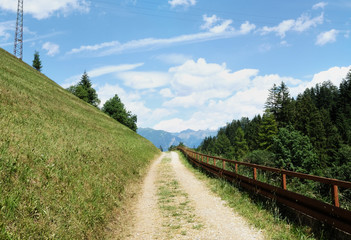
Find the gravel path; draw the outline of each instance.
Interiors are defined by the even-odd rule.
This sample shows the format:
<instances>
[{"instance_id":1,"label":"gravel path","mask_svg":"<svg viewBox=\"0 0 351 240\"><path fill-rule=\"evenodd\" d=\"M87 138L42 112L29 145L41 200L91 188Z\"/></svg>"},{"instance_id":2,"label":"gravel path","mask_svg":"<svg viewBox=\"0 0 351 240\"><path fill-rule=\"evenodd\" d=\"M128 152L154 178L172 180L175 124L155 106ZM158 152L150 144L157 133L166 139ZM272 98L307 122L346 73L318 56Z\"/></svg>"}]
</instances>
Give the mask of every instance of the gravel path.
<instances>
[{"instance_id":1,"label":"gravel path","mask_svg":"<svg viewBox=\"0 0 351 240\"><path fill-rule=\"evenodd\" d=\"M133 227L132 234L129 239L141 240L162 239L162 231L159 229L162 225L162 218L158 209L156 192L157 190L155 185L157 174L157 169L160 163L162 158L166 155L163 153L151 166L149 171L144 181L142 190L142 194L139 199L136 207L134 211L134 222Z\"/></svg>"},{"instance_id":2,"label":"gravel path","mask_svg":"<svg viewBox=\"0 0 351 240\"><path fill-rule=\"evenodd\" d=\"M130 239L206 239L210 240L221 239L235 239L239 240L258 239L264 239L263 234L259 231L249 226L244 219L237 214L230 208L218 197L211 193L204 183L198 180L180 161L177 153L173 152L167 154L163 154L158 160L153 163L145 180L142 193L135 209L135 222ZM165 191L165 187L169 187L169 195L160 197L161 195L160 190Z\"/></svg>"}]
</instances>

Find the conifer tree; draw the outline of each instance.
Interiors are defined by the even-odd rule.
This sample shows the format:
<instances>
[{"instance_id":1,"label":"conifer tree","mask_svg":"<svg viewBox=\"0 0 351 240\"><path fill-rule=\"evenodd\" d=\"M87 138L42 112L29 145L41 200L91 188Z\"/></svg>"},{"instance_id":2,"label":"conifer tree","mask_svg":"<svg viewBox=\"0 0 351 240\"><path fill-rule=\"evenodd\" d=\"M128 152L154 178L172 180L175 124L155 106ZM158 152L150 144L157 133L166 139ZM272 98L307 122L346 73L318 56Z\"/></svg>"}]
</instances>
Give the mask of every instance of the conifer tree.
<instances>
[{"instance_id":1,"label":"conifer tree","mask_svg":"<svg viewBox=\"0 0 351 240\"><path fill-rule=\"evenodd\" d=\"M98 96L95 89L93 87L92 89L92 84L86 71L82 74L81 81L76 85L69 87L67 90L86 102L96 107L100 104L100 99L99 101Z\"/></svg>"},{"instance_id":2,"label":"conifer tree","mask_svg":"<svg viewBox=\"0 0 351 240\"><path fill-rule=\"evenodd\" d=\"M215 148L216 154L224 156L228 158L231 158L233 154L233 148L231 144L229 139L228 138L225 134L219 134L216 140L215 144Z\"/></svg>"},{"instance_id":3,"label":"conifer tree","mask_svg":"<svg viewBox=\"0 0 351 240\"><path fill-rule=\"evenodd\" d=\"M289 105L291 101L290 93L288 88L284 82L281 82L281 83L278 87L275 83L273 86L269 91L269 95L266 101L265 106L265 111L271 112L274 116L276 120L279 127L289 124L291 117L292 119L291 107L289 107Z\"/></svg>"},{"instance_id":4,"label":"conifer tree","mask_svg":"<svg viewBox=\"0 0 351 240\"><path fill-rule=\"evenodd\" d=\"M267 112L263 115L262 119L261 126L260 124L258 136L260 148L263 150L269 150L272 146L274 137L275 137L278 131L277 124L275 120L274 115L271 113Z\"/></svg>"},{"instance_id":5,"label":"conifer tree","mask_svg":"<svg viewBox=\"0 0 351 240\"><path fill-rule=\"evenodd\" d=\"M40 58L39 53L40 52L36 51L35 50L34 57L32 65L34 69L35 68L37 71L41 72L42 66Z\"/></svg>"},{"instance_id":6,"label":"conifer tree","mask_svg":"<svg viewBox=\"0 0 351 240\"><path fill-rule=\"evenodd\" d=\"M235 158L237 159L241 159L248 151L249 150L248 147L246 140L244 136L244 132L241 127L238 127L235 134L234 146L234 150Z\"/></svg>"},{"instance_id":7,"label":"conifer tree","mask_svg":"<svg viewBox=\"0 0 351 240\"><path fill-rule=\"evenodd\" d=\"M103 105L102 111L109 115L110 116L114 119L126 126L135 131L137 130L137 126L136 124L137 120L137 116L132 114L131 112L126 110L124 105L120 99L117 94L112 98L110 99Z\"/></svg>"}]
</instances>

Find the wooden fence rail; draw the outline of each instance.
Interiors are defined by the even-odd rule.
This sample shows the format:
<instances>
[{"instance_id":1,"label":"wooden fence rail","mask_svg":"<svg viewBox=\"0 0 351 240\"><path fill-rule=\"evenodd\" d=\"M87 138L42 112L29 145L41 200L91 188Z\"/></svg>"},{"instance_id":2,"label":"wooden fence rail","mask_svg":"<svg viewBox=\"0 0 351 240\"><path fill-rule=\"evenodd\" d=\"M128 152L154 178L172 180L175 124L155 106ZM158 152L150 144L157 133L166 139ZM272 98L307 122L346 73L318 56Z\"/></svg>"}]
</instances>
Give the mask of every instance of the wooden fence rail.
<instances>
[{"instance_id":1,"label":"wooden fence rail","mask_svg":"<svg viewBox=\"0 0 351 240\"><path fill-rule=\"evenodd\" d=\"M340 207L338 191L339 187L351 189L351 182L344 181L289 171L260 165L241 162L208 155L196 152L183 147L178 147L179 150L184 153L188 160L200 167L213 174L232 182L234 181L238 182L241 186L262 196L275 200L280 203L305 214L318 220L328 224L345 232L351 235L351 211L344 209ZM332 187L332 191L333 205L287 190L287 181L286 176L294 177L331 185ZM278 174L281 175L281 187L277 187L257 180L257 169ZM238 174L238 167L240 165L248 167L252 169L252 178L251 178ZM231 164L235 166L233 171L226 169L226 164ZM220 168L218 165L218 161L222 163ZM209 164L211 159L212 159L213 164Z\"/></svg>"}]
</instances>

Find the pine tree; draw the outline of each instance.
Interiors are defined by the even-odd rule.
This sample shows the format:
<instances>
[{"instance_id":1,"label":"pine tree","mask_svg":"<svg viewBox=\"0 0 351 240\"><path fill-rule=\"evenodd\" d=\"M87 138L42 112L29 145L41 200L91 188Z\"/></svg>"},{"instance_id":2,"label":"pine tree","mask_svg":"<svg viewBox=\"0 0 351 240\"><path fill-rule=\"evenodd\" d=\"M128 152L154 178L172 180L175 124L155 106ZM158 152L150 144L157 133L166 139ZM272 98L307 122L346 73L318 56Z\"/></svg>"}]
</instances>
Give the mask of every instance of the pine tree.
<instances>
[{"instance_id":1,"label":"pine tree","mask_svg":"<svg viewBox=\"0 0 351 240\"><path fill-rule=\"evenodd\" d=\"M70 86L67 90L84 101L96 107L100 104L100 99L99 101L98 96L95 89L93 87L92 89L92 84L87 73L85 71L81 78L81 80L77 85L71 86Z\"/></svg>"},{"instance_id":2,"label":"pine tree","mask_svg":"<svg viewBox=\"0 0 351 240\"><path fill-rule=\"evenodd\" d=\"M240 126L239 129L238 127L235 134L234 147L234 155L236 159L241 159L248 151L249 150L248 147L246 140L244 136L244 132Z\"/></svg>"},{"instance_id":3,"label":"pine tree","mask_svg":"<svg viewBox=\"0 0 351 240\"><path fill-rule=\"evenodd\" d=\"M324 128L320 111L318 110L311 99L309 91L305 91L305 94L299 95L296 101L296 113L295 128L301 132L309 137L311 141L317 152L325 150L326 144L326 139L325 128Z\"/></svg>"},{"instance_id":4,"label":"pine tree","mask_svg":"<svg viewBox=\"0 0 351 240\"><path fill-rule=\"evenodd\" d=\"M38 51L35 51L34 56L33 65L32 63L33 69L34 67L37 71L41 72L42 66L40 58L39 53Z\"/></svg>"},{"instance_id":5,"label":"pine tree","mask_svg":"<svg viewBox=\"0 0 351 240\"><path fill-rule=\"evenodd\" d=\"M233 148L231 144L229 139L228 138L225 134L219 134L216 140L215 144L215 148L216 154L227 157L227 158L231 158L233 154Z\"/></svg>"},{"instance_id":6,"label":"pine tree","mask_svg":"<svg viewBox=\"0 0 351 240\"><path fill-rule=\"evenodd\" d=\"M279 90L275 83L271 89L269 89L269 94L266 101L265 105L265 109L266 113L267 111L273 113L273 114L275 117L278 111L278 94Z\"/></svg>"},{"instance_id":7,"label":"pine tree","mask_svg":"<svg viewBox=\"0 0 351 240\"><path fill-rule=\"evenodd\" d=\"M283 126L288 125L292 116L291 106L289 106L291 102L291 99L288 87L286 85L283 81L278 87L275 83L273 86L269 91L269 95L266 101L265 106L265 111L271 112L274 116L276 120L279 127Z\"/></svg>"},{"instance_id":8,"label":"pine tree","mask_svg":"<svg viewBox=\"0 0 351 240\"><path fill-rule=\"evenodd\" d=\"M137 116L132 114L131 112L126 110L124 105L120 99L117 94L112 98L110 99L103 105L102 111L104 112L110 116L114 119L126 126L135 131L137 130L137 126L136 124L137 120Z\"/></svg>"},{"instance_id":9,"label":"pine tree","mask_svg":"<svg viewBox=\"0 0 351 240\"><path fill-rule=\"evenodd\" d=\"M339 89L339 94L337 102L337 115L336 124L343 139L344 143L351 145L351 70L350 70L347 75L345 79L341 82Z\"/></svg>"},{"instance_id":10,"label":"pine tree","mask_svg":"<svg viewBox=\"0 0 351 240\"><path fill-rule=\"evenodd\" d=\"M262 119L261 126L260 124L258 136L260 148L263 150L269 150L272 146L274 137L275 137L278 131L277 124L275 120L274 115L271 113L267 112L263 115Z\"/></svg>"},{"instance_id":11,"label":"pine tree","mask_svg":"<svg viewBox=\"0 0 351 240\"><path fill-rule=\"evenodd\" d=\"M257 115L252 119L248 125L245 130L245 137L247 141L248 146L251 151L253 150L257 150L260 148L259 143L258 137L260 125L262 120L260 115Z\"/></svg>"}]
</instances>

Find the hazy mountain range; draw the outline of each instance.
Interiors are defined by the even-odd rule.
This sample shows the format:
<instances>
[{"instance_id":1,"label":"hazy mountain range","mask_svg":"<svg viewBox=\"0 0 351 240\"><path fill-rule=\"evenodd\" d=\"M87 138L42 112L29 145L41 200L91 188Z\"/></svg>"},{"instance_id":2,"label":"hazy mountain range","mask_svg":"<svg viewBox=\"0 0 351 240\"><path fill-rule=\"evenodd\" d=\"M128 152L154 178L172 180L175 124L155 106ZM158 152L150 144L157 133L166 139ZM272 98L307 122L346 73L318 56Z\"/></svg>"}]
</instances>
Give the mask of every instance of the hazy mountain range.
<instances>
[{"instance_id":1,"label":"hazy mountain range","mask_svg":"<svg viewBox=\"0 0 351 240\"><path fill-rule=\"evenodd\" d=\"M196 131L189 129L183 131L179 133L172 133L161 130L156 130L149 128L138 128L137 133L144 137L153 143L158 149L160 146L166 151L172 145L178 145L181 141L187 146L193 148L199 146L205 137L211 136L215 136L217 134L217 130L200 130Z\"/></svg>"}]
</instances>

